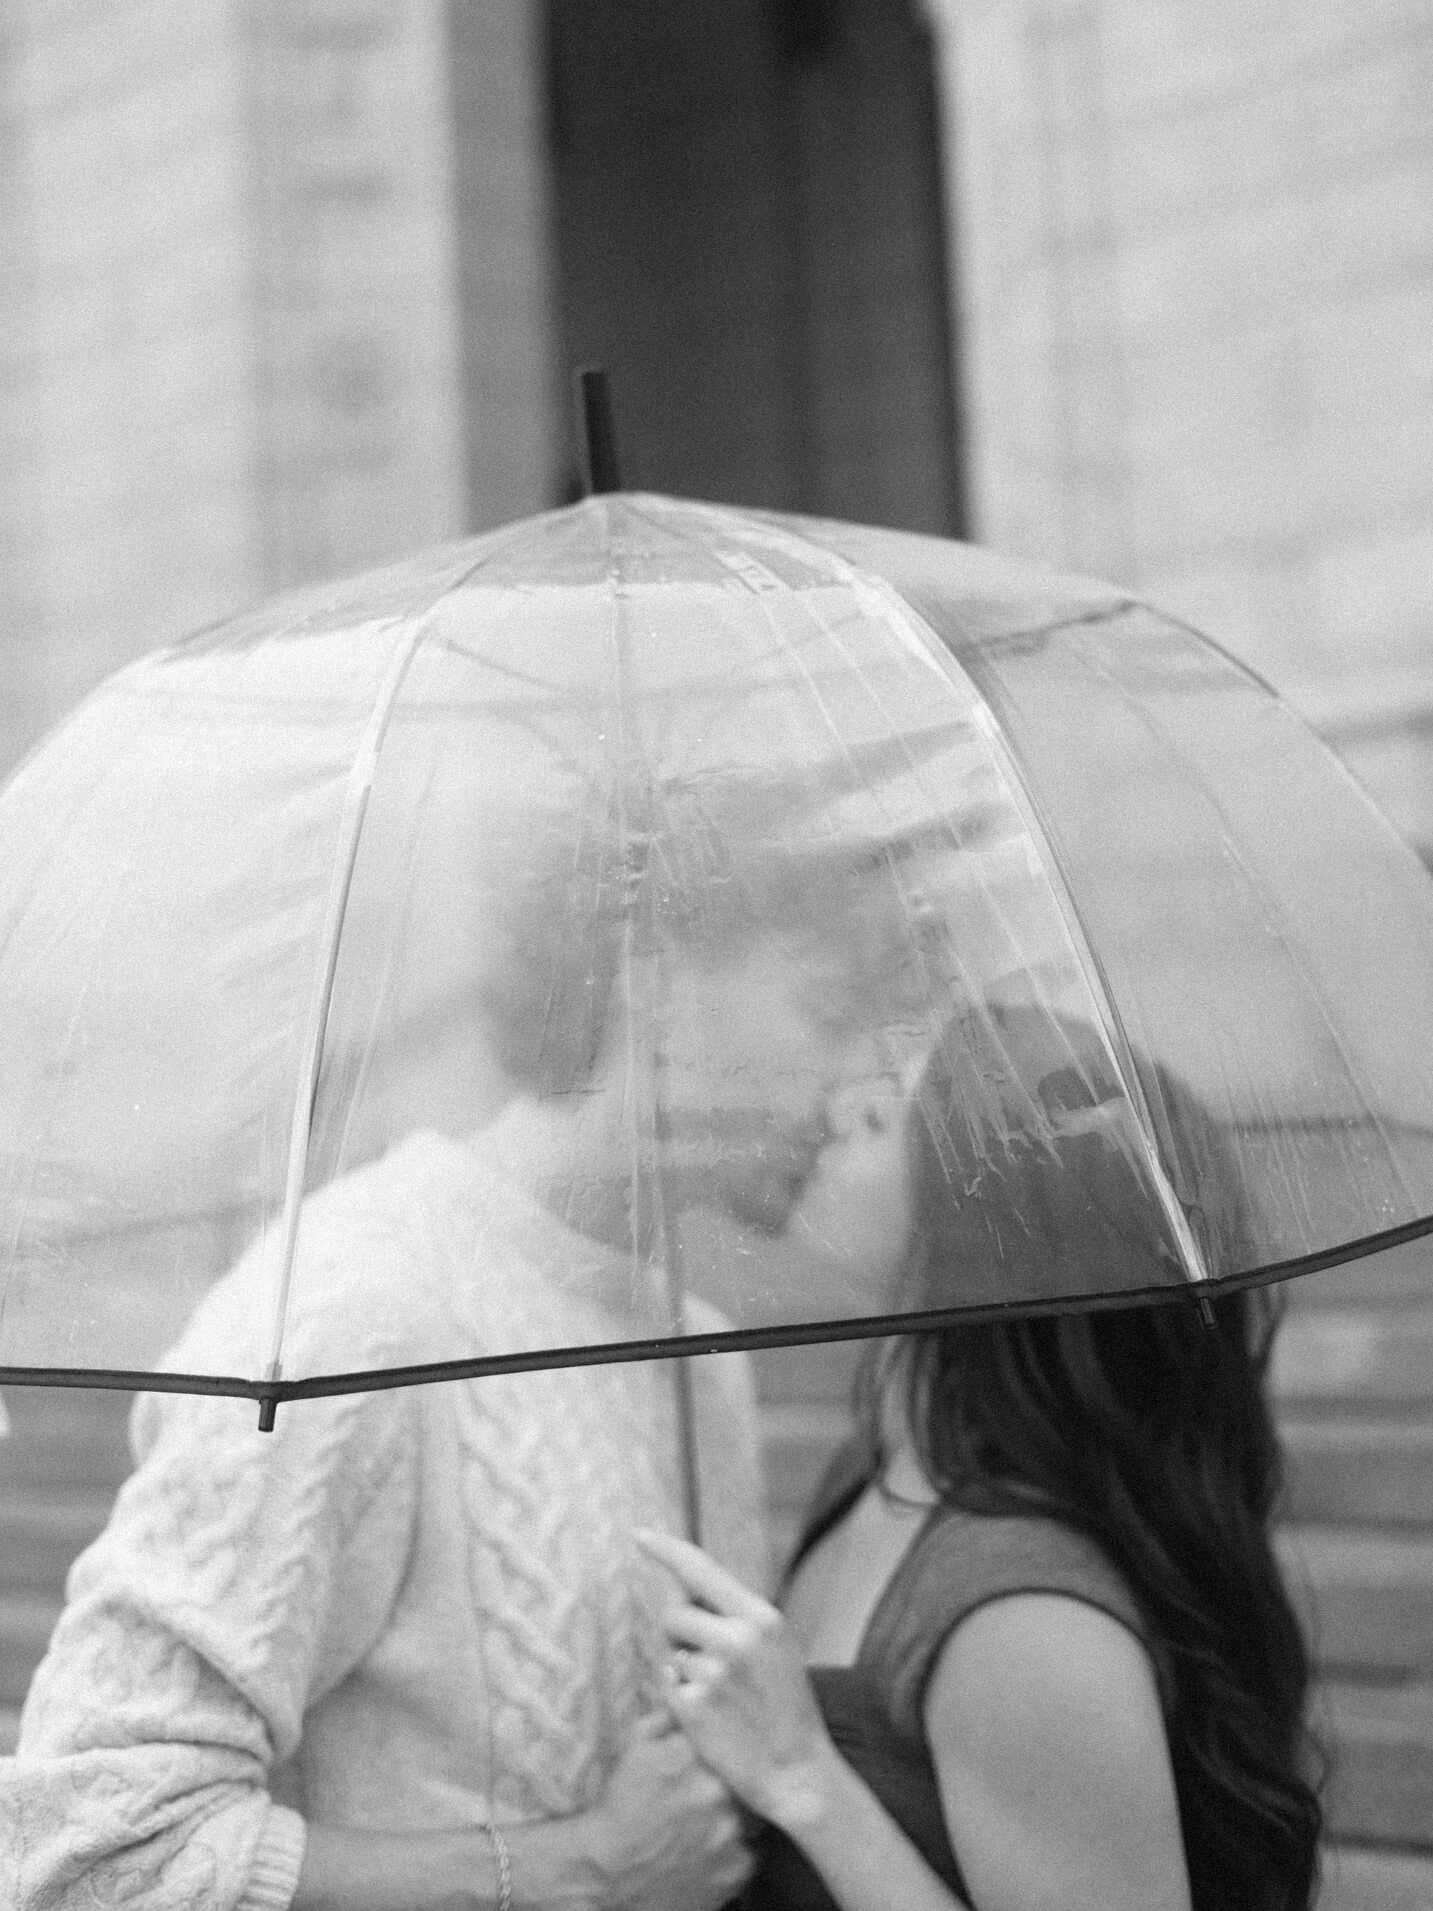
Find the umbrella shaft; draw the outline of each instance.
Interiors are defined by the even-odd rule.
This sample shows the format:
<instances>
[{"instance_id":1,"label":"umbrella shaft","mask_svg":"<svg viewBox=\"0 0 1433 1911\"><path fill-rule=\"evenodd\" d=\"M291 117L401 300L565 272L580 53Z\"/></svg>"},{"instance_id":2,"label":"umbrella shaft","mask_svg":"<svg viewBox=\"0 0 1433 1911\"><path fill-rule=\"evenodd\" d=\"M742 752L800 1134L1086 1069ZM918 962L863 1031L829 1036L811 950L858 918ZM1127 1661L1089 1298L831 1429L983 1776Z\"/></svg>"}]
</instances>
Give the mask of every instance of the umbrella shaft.
<instances>
[{"instance_id":1,"label":"umbrella shaft","mask_svg":"<svg viewBox=\"0 0 1433 1911\"><path fill-rule=\"evenodd\" d=\"M676 1412L678 1420L678 1444L684 1535L694 1544L701 1544L701 1498L697 1464L694 1404L690 1358L683 1356L672 1361Z\"/></svg>"}]
</instances>

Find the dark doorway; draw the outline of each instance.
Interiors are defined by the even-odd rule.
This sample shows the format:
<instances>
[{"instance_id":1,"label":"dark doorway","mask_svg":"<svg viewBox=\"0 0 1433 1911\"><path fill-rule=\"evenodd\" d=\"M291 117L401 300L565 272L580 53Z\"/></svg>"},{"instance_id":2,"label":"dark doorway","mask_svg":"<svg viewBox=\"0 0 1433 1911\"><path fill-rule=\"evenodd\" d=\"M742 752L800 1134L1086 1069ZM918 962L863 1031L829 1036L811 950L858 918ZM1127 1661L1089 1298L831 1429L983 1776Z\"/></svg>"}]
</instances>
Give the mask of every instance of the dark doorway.
<instances>
[{"instance_id":1,"label":"dark doorway","mask_svg":"<svg viewBox=\"0 0 1433 1911\"><path fill-rule=\"evenodd\" d=\"M559 332L565 365L603 364L612 376L625 483L650 489L958 534L963 527L938 144L929 38L911 0L548 0L549 103Z\"/></svg>"}]
</instances>

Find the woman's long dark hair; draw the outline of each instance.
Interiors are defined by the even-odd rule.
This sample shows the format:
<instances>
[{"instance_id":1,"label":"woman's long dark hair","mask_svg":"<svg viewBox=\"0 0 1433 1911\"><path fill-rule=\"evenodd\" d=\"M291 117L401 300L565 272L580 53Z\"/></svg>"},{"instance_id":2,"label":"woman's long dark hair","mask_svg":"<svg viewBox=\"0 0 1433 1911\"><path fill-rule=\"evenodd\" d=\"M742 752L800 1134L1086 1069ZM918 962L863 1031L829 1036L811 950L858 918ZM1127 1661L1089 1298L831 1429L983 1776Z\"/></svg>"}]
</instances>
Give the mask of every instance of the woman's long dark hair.
<instances>
[{"instance_id":1,"label":"woman's long dark hair","mask_svg":"<svg viewBox=\"0 0 1433 1911\"><path fill-rule=\"evenodd\" d=\"M1304 1713L1309 1679L1308 1653L1271 1547L1270 1524L1281 1484L1280 1448L1263 1386L1276 1310L1268 1290L1213 1299L1204 1315L1192 1300L963 1325L892 1343L884 1367L871 1362L864 1392L870 1430L878 1436L879 1393L896 1384L918 1456L941 1496L975 1513L1048 1515L1090 1536L1119 1571L1144 1613L1164 1661L1166 1722L1195 1911L1305 1911L1313 1896L1322 1819ZM919 1247L916 1274L929 1304L939 1305L968 1268L949 1256L970 1252L970 1225L958 1215L959 1191L973 1184L953 1171L949 1131L932 1133L930 1107L961 1093L944 1043L932 1058L911 1124L911 1165ZM1059 1172L1059 1152L1048 1147L1024 1165L1027 1175ZM1006 1199L1018 1198L1019 1176L1000 1175ZM1068 1203L1047 1211L1069 1226Z\"/></svg>"}]
</instances>

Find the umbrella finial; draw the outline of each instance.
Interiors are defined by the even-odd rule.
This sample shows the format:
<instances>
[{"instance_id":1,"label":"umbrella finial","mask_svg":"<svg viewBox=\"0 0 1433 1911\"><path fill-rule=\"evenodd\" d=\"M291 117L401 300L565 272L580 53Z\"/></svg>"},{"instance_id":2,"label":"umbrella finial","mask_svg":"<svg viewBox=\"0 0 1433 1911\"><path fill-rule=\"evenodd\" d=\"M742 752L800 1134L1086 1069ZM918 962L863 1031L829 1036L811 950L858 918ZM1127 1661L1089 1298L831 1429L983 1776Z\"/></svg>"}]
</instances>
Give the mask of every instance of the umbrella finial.
<instances>
[{"instance_id":1,"label":"umbrella finial","mask_svg":"<svg viewBox=\"0 0 1433 1911\"><path fill-rule=\"evenodd\" d=\"M575 379L585 485L588 496L618 492L622 487L617 454L610 386L605 368L584 367L578 370Z\"/></svg>"}]
</instances>

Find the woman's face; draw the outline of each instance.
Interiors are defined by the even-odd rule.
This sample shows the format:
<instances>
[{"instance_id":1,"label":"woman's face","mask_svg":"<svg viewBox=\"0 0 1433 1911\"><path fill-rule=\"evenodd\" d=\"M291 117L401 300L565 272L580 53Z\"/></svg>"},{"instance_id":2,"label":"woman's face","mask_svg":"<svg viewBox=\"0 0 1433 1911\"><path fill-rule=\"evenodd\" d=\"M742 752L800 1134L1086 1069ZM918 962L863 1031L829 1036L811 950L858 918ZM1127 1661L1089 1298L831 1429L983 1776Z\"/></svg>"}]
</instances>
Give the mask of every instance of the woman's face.
<instances>
[{"instance_id":1,"label":"woman's face","mask_svg":"<svg viewBox=\"0 0 1433 1911\"><path fill-rule=\"evenodd\" d=\"M859 1313L889 1312L910 1242L913 1214L906 1130L909 1101L905 1088L893 1078L884 1076L843 1086L832 1093L827 1112L829 1137L822 1147L791 1222L790 1232L798 1243L844 1280Z\"/></svg>"}]
</instances>

